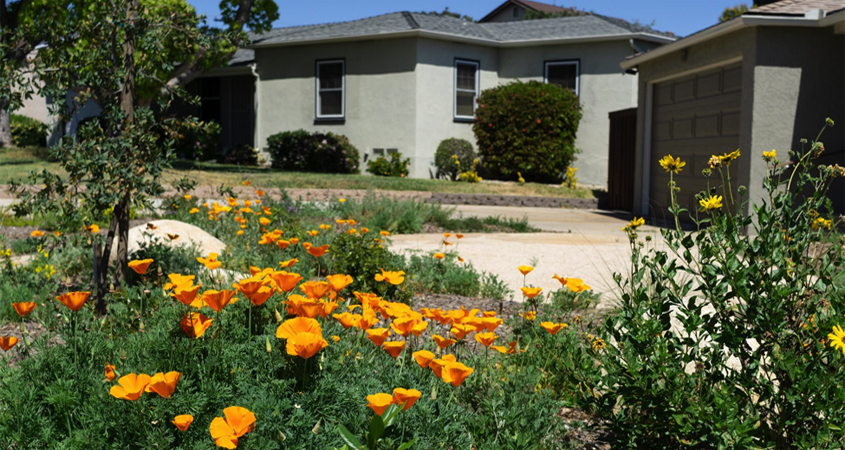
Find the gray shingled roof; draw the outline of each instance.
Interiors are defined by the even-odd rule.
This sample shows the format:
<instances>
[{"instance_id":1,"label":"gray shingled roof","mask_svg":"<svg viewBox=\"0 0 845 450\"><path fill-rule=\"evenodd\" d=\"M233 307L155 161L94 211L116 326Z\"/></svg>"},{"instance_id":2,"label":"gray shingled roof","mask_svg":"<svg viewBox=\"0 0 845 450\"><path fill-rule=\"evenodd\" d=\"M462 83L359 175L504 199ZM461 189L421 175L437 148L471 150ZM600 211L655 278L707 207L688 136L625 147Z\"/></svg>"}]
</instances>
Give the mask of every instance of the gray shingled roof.
<instances>
[{"instance_id":1,"label":"gray shingled roof","mask_svg":"<svg viewBox=\"0 0 845 450\"><path fill-rule=\"evenodd\" d=\"M591 15L499 23L477 23L464 21L451 17L432 14L399 12L354 21L274 29L262 34L252 36L253 45L259 45L305 42L323 39L366 36L417 30L437 32L458 37L476 38L501 43L531 40L548 40L613 35L628 35L634 33L646 33L659 36L675 37L671 34L636 26L624 20L598 15Z\"/></svg>"},{"instance_id":2,"label":"gray shingled roof","mask_svg":"<svg viewBox=\"0 0 845 450\"><path fill-rule=\"evenodd\" d=\"M229 66L242 66L246 65L255 61L254 50L250 49L238 49L228 63Z\"/></svg>"}]
</instances>

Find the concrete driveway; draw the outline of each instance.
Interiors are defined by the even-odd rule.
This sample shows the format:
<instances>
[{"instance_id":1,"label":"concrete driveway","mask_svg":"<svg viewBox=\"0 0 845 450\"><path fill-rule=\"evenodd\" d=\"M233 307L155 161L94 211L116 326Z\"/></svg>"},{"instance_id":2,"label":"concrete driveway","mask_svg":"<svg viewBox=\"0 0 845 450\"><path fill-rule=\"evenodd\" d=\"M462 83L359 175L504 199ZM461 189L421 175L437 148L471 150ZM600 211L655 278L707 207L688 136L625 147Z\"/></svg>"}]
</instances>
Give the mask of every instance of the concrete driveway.
<instances>
[{"instance_id":1,"label":"concrete driveway","mask_svg":"<svg viewBox=\"0 0 845 450\"><path fill-rule=\"evenodd\" d=\"M532 265L536 269L527 276L527 284L542 287L545 292L560 289L560 284L552 275L581 278L597 292L602 294L601 306L611 306L617 297L618 290L613 280L613 273L617 272L626 277L630 270L630 251L627 235L621 230L631 218L605 211L546 208L532 208L477 206L458 206L456 211L464 216L494 216L520 218L524 216L534 226L545 231L538 233L469 233L458 241L454 236L448 239L455 244L447 247L442 244L443 234L392 235L391 250L399 252L454 250L479 271L496 274L514 290L514 300L519 301L523 298L518 289L523 285L523 276L516 268L521 265ZM639 235L651 234L656 238L651 243L660 240L657 227L642 226Z\"/></svg>"}]
</instances>

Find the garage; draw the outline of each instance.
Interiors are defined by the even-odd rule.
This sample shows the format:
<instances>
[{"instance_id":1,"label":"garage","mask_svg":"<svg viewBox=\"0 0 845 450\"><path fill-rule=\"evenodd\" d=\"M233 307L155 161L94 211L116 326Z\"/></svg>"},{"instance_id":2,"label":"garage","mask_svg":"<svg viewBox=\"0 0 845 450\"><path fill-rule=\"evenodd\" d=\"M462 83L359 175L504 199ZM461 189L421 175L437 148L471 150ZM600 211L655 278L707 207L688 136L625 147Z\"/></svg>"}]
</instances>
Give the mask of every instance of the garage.
<instances>
[{"instance_id":1,"label":"garage","mask_svg":"<svg viewBox=\"0 0 845 450\"><path fill-rule=\"evenodd\" d=\"M674 157L680 157L686 164L681 173L674 177L680 190L678 194L679 205L688 209L694 216L697 209L696 193L707 189L707 181L701 172L708 167L708 161L711 155L729 152L739 148L741 87L741 64L736 64L656 83L653 90L652 140L650 161L651 175L649 191L649 211L655 219L672 219L667 209L670 204L669 174L659 166L658 161L664 156L670 154ZM731 179L737 180L738 164L732 164L731 169ZM711 185L721 185L716 172L710 180Z\"/></svg>"}]
</instances>

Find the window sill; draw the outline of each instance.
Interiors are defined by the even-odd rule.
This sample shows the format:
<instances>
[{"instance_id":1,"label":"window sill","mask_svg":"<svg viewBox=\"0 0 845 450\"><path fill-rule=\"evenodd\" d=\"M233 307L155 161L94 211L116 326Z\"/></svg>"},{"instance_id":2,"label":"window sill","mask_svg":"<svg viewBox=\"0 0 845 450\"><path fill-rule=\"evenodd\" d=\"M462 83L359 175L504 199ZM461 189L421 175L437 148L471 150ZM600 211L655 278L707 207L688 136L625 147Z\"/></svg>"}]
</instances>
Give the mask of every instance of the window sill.
<instances>
[{"instance_id":1,"label":"window sill","mask_svg":"<svg viewBox=\"0 0 845 450\"><path fill-rule=\"evenodd\" d=\"M473 123L477 120L473 117L453 117L453 122L456 123Z\"/></svg>"},{"instance_id":2,"label":"window sill","mask_svg":"<svg viewBox=\"0 0 845 450\"><path fill-rule=\"evenodd\" d=\"M341 125L345 124L345 117L329 117L325 118L314 118L314 125Z\"/></svg>"}]
</instances>

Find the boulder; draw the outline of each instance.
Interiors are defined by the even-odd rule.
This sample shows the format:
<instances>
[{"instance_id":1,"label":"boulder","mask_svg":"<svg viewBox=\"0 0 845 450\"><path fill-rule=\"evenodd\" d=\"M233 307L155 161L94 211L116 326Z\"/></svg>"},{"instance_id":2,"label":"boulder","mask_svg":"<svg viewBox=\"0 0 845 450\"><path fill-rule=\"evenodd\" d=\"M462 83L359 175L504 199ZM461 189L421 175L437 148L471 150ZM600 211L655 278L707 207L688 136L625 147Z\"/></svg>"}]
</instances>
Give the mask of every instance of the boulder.
<instances>
[{"instance_id":1,"label":"boulder","mask_svg":"<svg viewBox=\"0 0 845 450\"><path fill-rule=\"evenodd\" d=\"M128 236L128 253L131 258L132 253L140 249L143 244L156 240L172 247L185 246L195 246L202 255L206 256L210 253L217 253L221 255L225 253L226 245L221 241L197 226L174 220L155 220L129 229ZM117 250L117 238L115 238L110 256L112 261L116 260ZM167 235L179 236L173 240Z\"/></svg>"}]
</instances>

